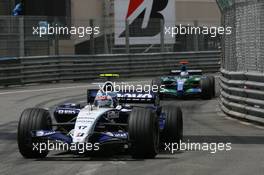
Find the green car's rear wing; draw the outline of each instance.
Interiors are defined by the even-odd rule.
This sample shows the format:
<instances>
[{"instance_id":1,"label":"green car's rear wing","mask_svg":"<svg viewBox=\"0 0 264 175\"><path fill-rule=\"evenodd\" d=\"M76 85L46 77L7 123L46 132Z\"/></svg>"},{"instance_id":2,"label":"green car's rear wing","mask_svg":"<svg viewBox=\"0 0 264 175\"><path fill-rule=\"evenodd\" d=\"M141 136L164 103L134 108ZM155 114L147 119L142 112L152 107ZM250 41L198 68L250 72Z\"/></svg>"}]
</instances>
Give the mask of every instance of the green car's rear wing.
<instances>
[{"instance_id":1,"label":"green car's rear wing","mask_svg":"<svg viewBox=\"0 0 264 175\"><path fill-rule=\"evenodd\" d=\"M202 70L188 70L189 75L202 75ZM171 70L170 75L180 75L181 71L179 70Z\"/></svg>"}]
</instances>

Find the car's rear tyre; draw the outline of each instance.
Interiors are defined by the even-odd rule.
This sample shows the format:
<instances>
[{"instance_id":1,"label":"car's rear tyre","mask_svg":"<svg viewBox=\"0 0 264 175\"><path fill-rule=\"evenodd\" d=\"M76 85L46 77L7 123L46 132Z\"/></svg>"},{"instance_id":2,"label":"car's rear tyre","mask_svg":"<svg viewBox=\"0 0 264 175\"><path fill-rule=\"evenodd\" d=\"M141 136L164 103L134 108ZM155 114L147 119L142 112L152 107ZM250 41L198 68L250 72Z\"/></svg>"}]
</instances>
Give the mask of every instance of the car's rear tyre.
<instances>
[{"instance_id":1,"label":"car's rear tyre","mask_svg":"<svg viewBox=\"0 0 264 175\"><path fill-rule=\"evenodd\" d=\"M177 143L179 144L183 137L183 124L182 111L180 107L178 106L163 106L162 109L162 113L165 113L165 123L163 131L161 133L161 139L162 143Z\"/></svg>"},{"instance_id":2,"label":"car's rear tyre","mask_svg":"<svg viewBox=\"0 0 264 175\"><path fill-rule=\"evenodd\" d=\"M211 99L212 95L211 83L210 79L206 77L206 78L201 79L200 84L202 93L201 91L201 98L204 99Z\"/></svg>"},{"instance_id":3,"label":"car's rear tyre","mask_svg":"<svg viewBox=\"0 0 264 175\"><path fill-rule=\"evenodd\" d=\"M216 96L215 85L215 77L213 76L208 76L209 80L210 80L211 88L211 96L212 98Z\"/></svg>"},{"instance_id":4,"label":"car's rear tyre","mask_svg":"<svg viewBox=\"0 0 264 175\"><path fill-rule=\"evenodd\" d=\"M130 115L129 122L129 139L131 142L131 154L133 158L145 159L146 158L155 158L159 150L159 128L158 119L156 115L152 110L143 108L133 108L133 109Z\"/></svg>"},{"instance_id":5,"label":"car's rear tyre","mask_svg":"<svg viewBox=\"0 0 264 175\"><path fill-rule=\"evenodd\" d=\"M37 145L39 143L45 143L47 142L43 140L39 140L32 138L32 136L31 131L40 130L51 130L52 128L52 122L51 117L49 111L48 111L44 109L35 108L31 108L24 110L21 115L18 126L18 132L17 136L18 146L19 150L23 157L28 158L44 158L48 155L48 150L46 150L40 153L40 151L35 148L34 148L33 144Z\"/></svg>"}]
</instances>

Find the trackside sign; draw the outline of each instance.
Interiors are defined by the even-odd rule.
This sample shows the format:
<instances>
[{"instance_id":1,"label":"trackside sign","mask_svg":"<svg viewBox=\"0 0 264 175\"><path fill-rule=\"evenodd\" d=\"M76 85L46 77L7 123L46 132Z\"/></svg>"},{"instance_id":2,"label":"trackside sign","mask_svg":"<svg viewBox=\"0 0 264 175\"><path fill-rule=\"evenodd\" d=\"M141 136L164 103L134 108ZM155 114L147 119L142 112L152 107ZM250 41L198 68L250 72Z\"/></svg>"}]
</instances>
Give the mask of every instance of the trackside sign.
<instances>
[{"instance_id":1,"label":"trackside sign","mask_svg":"<svg viewBox=\"0 0 264 175\"><path fill-rule=\"evenodd\" d=\"M164 20L164 26L175 26L175 0L115 0L115 45L124 45L126 42L126 20L128 21L129 35L130 36L129 40L130 44L159 44L160 40L162 20ZM167 35L168 36L164 35L166 44L171 44L175 43L175 39Z\"/></svg>"}]
</instances>

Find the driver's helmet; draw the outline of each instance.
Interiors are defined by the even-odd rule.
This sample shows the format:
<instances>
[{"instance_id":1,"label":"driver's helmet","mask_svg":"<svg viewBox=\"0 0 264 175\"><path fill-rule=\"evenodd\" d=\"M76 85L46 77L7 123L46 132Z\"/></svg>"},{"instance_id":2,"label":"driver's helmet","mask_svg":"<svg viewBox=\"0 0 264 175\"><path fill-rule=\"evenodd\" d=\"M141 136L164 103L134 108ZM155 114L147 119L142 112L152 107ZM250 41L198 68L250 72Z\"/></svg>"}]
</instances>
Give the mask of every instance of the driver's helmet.
<instances>
[{"instance_id":1,"label":"driver's helmet","mask_svg":"<svg viewBox=\"0 0 264 175\"><path fill-rule=\"evenodd\" d=\"M180 76L183 77L188 77L189 75L188 71L181 71Z\"/></svg>"},{"instance_id":2,"label":"driver's helmet","mask_svg":"<svg viewBox=\"0 0 264 175\"><path fill-rule=\"evenodd\" d=\"M181 77L188 77L189 75L188 70L186 65L187 63L186 62L182 62L182 64L180 70L181 71L180 74Z\"/></svg>"},{"instance_id":3,"label":"driver's helmet","mask_svg":"<svg viewBox=\"0 0 264 175\"><path fill-rule=\"evenodd\" d=\"M114 103L113 98L109 95L108 95L105 93L98 93L96 97L95 96L94 105L101 108L102 107L107 107L111 108L109 107L114 107Z\"/></svg>"},{"instance_id":4,"label":"driver's helmet","mask_svg":"<svg viewBox=\"0 0 264 175\"><path fill-rule=\"evenodd\" d=\"M181 65L181 69L180 67L181 72L186 72L187 70L187 66L185 65Z\"/></svg>"}]
</instances>

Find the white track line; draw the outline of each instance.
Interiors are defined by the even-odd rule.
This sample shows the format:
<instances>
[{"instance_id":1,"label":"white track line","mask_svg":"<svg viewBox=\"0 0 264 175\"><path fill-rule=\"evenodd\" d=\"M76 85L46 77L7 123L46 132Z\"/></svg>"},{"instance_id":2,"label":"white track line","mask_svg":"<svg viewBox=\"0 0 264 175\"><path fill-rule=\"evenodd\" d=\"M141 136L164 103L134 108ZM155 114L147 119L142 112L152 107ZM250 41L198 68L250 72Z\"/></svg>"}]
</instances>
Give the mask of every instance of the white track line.
<instances>
[{"instance_id":1,"label":"white track line","mask_svg":"<svg viewBox=\"0 0 264 175\"><path fill-rule=\"evenodd\" d=\"M234 121L238 121L240 120L234 119L235 118L225 116L226 119Z\"/></svg>"},{"instance_id":2,"label":"white track line","mask_svg":"<svg viewBox=\"0 0 264 175\"><path fill-rule=\"evenodd\" d=\"M101 167L102 167L102 164L89 164L91 165L86 165L84 168L87 170L82 170L79 172L75 174L77 175L91 175L95 174L97 170Z\"/></svg>"},{"instance_id":3,"label":"white track line","mask_svg":"<svg viewBox=\"0 0 264 175\"><path fill-rule=\"evenodd\" d=\"M242 125L254 127L258 129L264 129L264 126L257 125L257 124L244 121L242 121L238 119L227 116L221 112L217 112L217 115L221 117L223 117L228 120L233 121L234 121L241 124Z\"/></svg>"},{"instance_id":4,"label":"white track line","mask_svg":"<svg viewBox=\"0 0 264 175\"><path fill-rule=\"evenodd\" d=\"M241 121L238 122L240 123L247 126L253 126L253 124L247 122Z\"/></svg>"},{"instance_id":5,"label":"white track line","mask_svg":"<svg viewBox=\"0 0 264 175\"><path fill-rule=\"evenodd\" d=\"M263 129L264 131L264 127L262 126L256 126L258 125L254 126L259 129Z\"/></svg>"},{"instance_id":6,"label":"white track line","mask_svg":"<svg viewBox=\"0 0 264 175\"><path fill-rule=\"evenodd\" d=\"M241 120L226 116L224 118L228 120L234 121L246 126L250 126L260 129L264 129L264 127L262 126L257 125L253 123L242 121Z\"/></svg>"}]
</instances>

